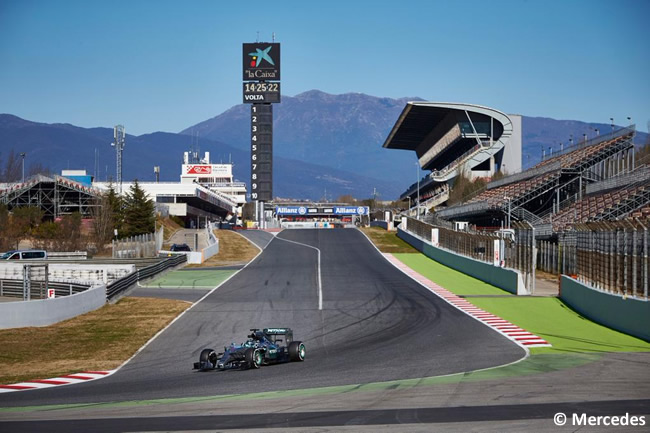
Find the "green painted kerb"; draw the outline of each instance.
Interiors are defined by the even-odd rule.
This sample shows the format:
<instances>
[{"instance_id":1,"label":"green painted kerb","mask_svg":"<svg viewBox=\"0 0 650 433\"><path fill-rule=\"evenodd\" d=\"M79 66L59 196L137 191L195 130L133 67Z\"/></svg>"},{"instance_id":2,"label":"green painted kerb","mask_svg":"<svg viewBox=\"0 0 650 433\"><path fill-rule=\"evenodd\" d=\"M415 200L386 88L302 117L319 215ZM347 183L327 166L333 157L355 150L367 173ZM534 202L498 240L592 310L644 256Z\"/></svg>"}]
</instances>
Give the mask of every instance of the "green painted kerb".
<instances>
[{"instance_id":1,"label":"green painted kerb","mask_svg":"<svg viewBox=\"0 0 650 433\"><path fill-rule=\"evenodd\" d=\"M494 266L490 264L459 255L452 252L437 248L405 231L398 229L398 237L407 242L427 256L436 261L444 265L457 270L485 282L517 295L518 275L515 271Z\"/></svg>"},{"instance_id":2,"label":"green painted kerb","mask_svg":"<svg viewBox=\"0 0 650 433\"><path fill-rule=\"evenodd\" d=\"M618 295L600 291L589 287L570 277L562 276L560 298L575 311L592 320L606 326L637 337L650 342L650 302L630 297L624 298Z\"/></svg>"},{"instance_id":3,"label":"green painted kerb","mask_svg":"<svg viewBox=\"0 0 650 433\"><path fill-rule=\"evenodd\" d=\"M236 271L232 270L182 270L170 272L142 286L152 288L213 288L220 284L232 275Z\"/></svg>"}]
</instances>

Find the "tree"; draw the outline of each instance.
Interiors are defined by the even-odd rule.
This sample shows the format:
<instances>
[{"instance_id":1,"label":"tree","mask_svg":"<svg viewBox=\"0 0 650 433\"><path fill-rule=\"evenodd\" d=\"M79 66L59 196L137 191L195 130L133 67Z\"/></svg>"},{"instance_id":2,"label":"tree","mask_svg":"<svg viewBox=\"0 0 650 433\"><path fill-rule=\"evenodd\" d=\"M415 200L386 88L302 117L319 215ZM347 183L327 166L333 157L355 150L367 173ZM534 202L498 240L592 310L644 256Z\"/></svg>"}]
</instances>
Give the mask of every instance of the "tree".
<instances>
[{"instance_id":1,"label":"tree","mask_svg":"<svg viewBox=\"0 0 650 433\"><path fill-rule=\"evenodd\" d=\"M155 203L150 199L148 199L143 189L141 189L136 179L125 199L124 212L124 224L122 237L134 236L142 234L152 233L155 229Z\"/></svg>"},{"instance_id":2,"label":"tree","mask_svg":"<svg viewBox=\"0 0 650 433\"><path fill-rule=\"evenodd\" d=\"M77 212L69 215L64 215L58 222L50 221L42 223L33 230L34 246L41 249L60 251L76 251L82 249L81 222L81 214Z\"/></svg>"},{"instance_id":3,"label":"tree","mask_svg":"<svg viewBox=\"0 0 650 433\"><path fill-rule=\"evenodd\" d=\"M39 174L46 175L48 175L52 173L52 171L39 162L31 164L30 163L29 169L27 173L27 176L31 176Z\"/></svg>"},{"instance_id":4,"label":"tree","mask_svg":"<svg viewBox=\"0 0 650 433\"><path fill-rule=\"evenodd\" d=\"M60 225L52 221L48 221L43 223L42 223L35 229L33 233L34 243L34 247L38 249L50 250L54 249L54 245L56 241L60 236Z\"/></svg>"},{"instance_id":5,"label":"tree","mask_svg":"<svg viewBox=\"0 0 650 433\"><path fill-rule=\"evenodd\" d=\"M9 248L9 244L7 234L9 222L9 214L8 209L6 205L0 202L0 251L4 251Z\"/></svg>"},{"instance_id":6,"label":"tree","mask_svg":"<svg viewBox=\"0 0 650 433\"><path fill-rule=\"evenodd\" d=\"M113 191L113 201L116 197L115 192L111 188L108 193L101 196L96 202L97 206L93 207L92 212L93 224L92 241L96 251L102 251L107 243L112 239L115 226L115 221L116 217L114 213L113 207L109 197L110 192Z\"/></svg>"},{"instance_id":7,"label":"tree","mask_svg":"<svg viewBox=\"0 0 650 433\"><path fill-rule=\"evenodd\" d=\"M646 139L644 145L635 152L635 165L646 164L650 164L650 133ZM648 122L648 123L650 127L650 122Z\"/></svg>"},{"instance_id":8,"label":"tree","mask_svg":"<svg viewBox=\"0 0 650 433\"><path fill-rule=\"evenodd\" d=\"M20 158L15 154L13 149L11 149L7 158L4 169L0 176L2 181L7 182L14 182L22 180L22 162Z\"/></svg>"},{"instance_id":9,"label":"tree","mask_svg":"<svg viewBox=\"0 0 650 433\"><path fill-rule=\"evenodd\" d=\"M448 203L450 205L458 204L462 202L478 191L484 189L488 183L484 178L479 178L472 180L468 177L467 170L465 167L459 172L459 175L454 179L454 183L450 191Z\"/></svg>"},{"instance_id":10,"label":"tree","mask_svg":"<svg viewBox=\"0 0 650 433\"><path fill-rule=\"evenodd\" d=\"M337 202L339 203L352 204L356 203L357 200L351 195L349 194L345 194L347 195L342 195L338 197Z\"/></svg>"},{"instance_id":11,"label":"tree","mask_svg":"<svg viewBox=\"0 0 650 433\"><path fill-rule=\"evenodd\" d=\"M76 251L81 249L82 238L81 235L81 215L78 211L69 215L64 215L59 223L60 227L60 233L54 248L59 251Z\"/></svg>"},{"instance_id":12,"label":"tree","mask_svg":"<svg viewBox=\"0 0 650 433\"><path fill-rule=\"evenodd\" d=\"M43 211L37 207L18 207L13 209L12 213L9 218L4 230L3 236L10 247L17 249L19 248L20 241L30 235L32 231L41 221L43 217Z\"/></svg>"},{"instance_id":13,"label":"tree","mask_svg":"<svg viewBox=\"0 0 650 433\"><path fill-rule=\"evenodd\" d=\"M111 183L109 187L108 193L105 195L106 199L106 209L110 209L110 211L112 218L112 223L113 229L118 229L118 235L121 235L123 227L124 219L124 200L117 194ZM102 207L105 205L102 203Z\"/></svg>"}]
</instances>

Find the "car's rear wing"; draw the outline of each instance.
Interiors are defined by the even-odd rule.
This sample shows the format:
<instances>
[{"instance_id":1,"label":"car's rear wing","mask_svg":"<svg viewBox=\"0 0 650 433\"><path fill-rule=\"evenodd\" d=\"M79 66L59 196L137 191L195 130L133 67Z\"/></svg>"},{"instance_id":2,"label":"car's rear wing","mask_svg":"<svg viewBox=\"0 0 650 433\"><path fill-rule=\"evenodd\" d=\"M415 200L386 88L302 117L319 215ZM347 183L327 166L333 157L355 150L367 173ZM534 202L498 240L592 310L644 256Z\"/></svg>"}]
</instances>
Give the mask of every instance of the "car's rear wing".
<instances>
[{"instance_id":1,"label":"car's rear wing","mask_svg":"<svg viewBox=\"0 0 650 433\"><path fill-rule=\"evenodd\" d=\"M270 335L285 335L291 333L292 335L292 330L289 328L265 328L262 330L265 334Z\"/></svg>"},{"instance_id":2,"label":"car's rear wing","mask_svg":"<svg viewBox=\"0 0 650 433\"><path fill-rule=\"evenodd\" d=\"M284 343L289 344L293 339L293 332L291 328L265 328L261 331L272 339L275 343L277 340L277 336L284 336ZM259 331L258 327L249 330L253 332Z\"/></svg>"}]
</instances>

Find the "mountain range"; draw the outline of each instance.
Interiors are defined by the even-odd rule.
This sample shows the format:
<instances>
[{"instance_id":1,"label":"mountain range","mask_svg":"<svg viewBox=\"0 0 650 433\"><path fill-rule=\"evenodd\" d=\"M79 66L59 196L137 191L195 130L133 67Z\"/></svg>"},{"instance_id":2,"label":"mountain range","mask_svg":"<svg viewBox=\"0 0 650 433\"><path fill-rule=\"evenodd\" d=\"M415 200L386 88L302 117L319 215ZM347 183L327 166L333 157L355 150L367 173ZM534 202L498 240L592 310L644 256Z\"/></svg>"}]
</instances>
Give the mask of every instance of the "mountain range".
<instances>
[{"instance_id":1,"label":"mountain range","mask_svg":"<svg viewBox=\"0 0 650 433\"><path fill-rule=\"evenodd\" d=\"M332 200L347 193L360 199L370 197L376 190L380 199L394 199L416 180L415 156L413 152L383 149L383 143L407 101L422 100L418 98L389 99L355 93L332 95L313 89L293 97L282 96L282 103L274 105L274 195L283 198L320 200L324 198ZM210 119L188 127L178 134L159 132L137 136L127 135L123 158L123 179L154 180L153 166L161 166L160 181L178 181L183 152L189 150L197 135L201 153L209 150L213 163L233 161L235 178L248 182L250 175L250 105L240 104ZM64 169L85 169L99 180L114 178L116 161L115 150L109 145L113 140L113 128L82 128L67 124L49 124L33 122L8 114L0 114L0 160L6 160L9 152L26 153L26 165L39 164L57 173ZM596 134L596 129L603 133L608 132L612 126L605 124L522 116L523 166L529 166L541 160L542 148L548 153L549 146L559 151L560 142L567 146L571 133L576 143L586 133L590 139ZM637 133L637 143L645 143L649 137L644 133Z\"/></svg>"}]
</instances>

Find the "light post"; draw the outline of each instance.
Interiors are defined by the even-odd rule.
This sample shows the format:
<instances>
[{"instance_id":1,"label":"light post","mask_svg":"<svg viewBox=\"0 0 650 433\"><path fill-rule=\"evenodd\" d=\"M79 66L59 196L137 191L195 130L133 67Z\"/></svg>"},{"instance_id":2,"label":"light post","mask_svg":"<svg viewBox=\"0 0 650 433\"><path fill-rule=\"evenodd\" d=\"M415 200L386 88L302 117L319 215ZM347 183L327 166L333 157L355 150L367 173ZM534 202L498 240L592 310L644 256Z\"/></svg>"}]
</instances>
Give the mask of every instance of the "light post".
<instances>
[{"instance_id":1,"label":"light post","mask_svg":"<svg viewBox=\"0 0 650 433\"><path fill-rule=\"evenodd\" d=\"M614 130L614 121L613 117L610 117L611 126L612 134Z\"/></svg>"},{"instance_id":2,"label":"light post","mask_svg":"<svg viewBox=\"0 0 650 433\"><path fill-rule=\"evenodd\" d=\"M25 181L25 159L26 153L20 153L20 155L22 158L22 183L26 182Z\"/></svg>"}]
</instances>

